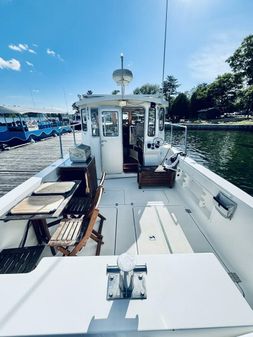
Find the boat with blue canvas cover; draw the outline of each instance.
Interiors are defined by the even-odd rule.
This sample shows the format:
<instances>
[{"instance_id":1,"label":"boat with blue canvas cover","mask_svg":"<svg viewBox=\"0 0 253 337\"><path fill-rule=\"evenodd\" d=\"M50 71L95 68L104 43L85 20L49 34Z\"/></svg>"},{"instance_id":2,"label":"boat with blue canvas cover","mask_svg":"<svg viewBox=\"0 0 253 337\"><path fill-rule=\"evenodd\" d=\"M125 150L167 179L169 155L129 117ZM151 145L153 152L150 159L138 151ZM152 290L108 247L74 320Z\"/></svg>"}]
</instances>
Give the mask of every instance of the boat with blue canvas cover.
<instances>
[{"instance_id":1,"label":"boat with blue canvas cover","mask_svg":"<svg viewBox=\"0 0 253 337\"><path fill-rule=\"evenodd\" d=\"M63 111L58 109L51 109L29 108L14 106L0 106L0 144L6 144L11 146L16 145L34 140L39 140L53 135L57 135L61 132L62 133L71 131L70 125L70 115Z\"/></svg>"}]
</instances>

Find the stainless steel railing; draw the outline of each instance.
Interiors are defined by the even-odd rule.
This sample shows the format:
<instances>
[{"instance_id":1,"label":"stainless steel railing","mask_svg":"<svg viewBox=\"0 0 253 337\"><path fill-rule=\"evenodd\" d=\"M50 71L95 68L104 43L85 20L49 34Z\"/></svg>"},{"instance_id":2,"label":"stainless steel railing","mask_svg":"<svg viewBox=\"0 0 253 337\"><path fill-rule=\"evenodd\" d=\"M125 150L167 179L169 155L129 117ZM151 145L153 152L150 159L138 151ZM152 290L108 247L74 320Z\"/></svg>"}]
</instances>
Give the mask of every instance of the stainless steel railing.
<instances>
[{"instance_id":1,"label":"stainless steel railing","mask_svg":"<svg viewBox=\"0 0 253 337\"><path fill-rule=\"evenodd\" d=\"M60 158L63 158L64 156L63 151L62 134L63 134L62 131L62 127L59 127L59 140L60 154ZM68 126L72 129L73 139L74 145L76 145L76 142L75 127L82 124L79 123L76 123Z\"/></svg>"},{"instance_id":2,"label":"stainless steel railing","mask_svg":"<svg viewBox=\"0 0 253 337\"><path fill-rule=\"evenodd\" d=\"M183 128L185 130L184 133L184 152L186 156L187 152L187 126L179 124L170 123L166 123L170 125L170 143L172 147L173 145L173 131L174 127L181 128Z\"/></svg>"}]
</instances>

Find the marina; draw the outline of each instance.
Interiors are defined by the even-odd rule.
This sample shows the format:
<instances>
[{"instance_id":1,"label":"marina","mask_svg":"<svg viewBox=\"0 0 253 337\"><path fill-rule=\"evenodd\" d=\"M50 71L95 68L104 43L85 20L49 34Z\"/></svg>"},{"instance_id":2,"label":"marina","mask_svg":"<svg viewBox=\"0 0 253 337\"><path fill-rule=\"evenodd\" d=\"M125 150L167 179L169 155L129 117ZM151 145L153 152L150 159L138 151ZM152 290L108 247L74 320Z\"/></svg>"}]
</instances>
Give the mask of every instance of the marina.
<instances>
[{"instance_id":1,"label":"marina","mask_svg":"<svg viewBox=\"0 0 253 337\"><path fill-rule=\"evenodd\" d=\"M30 143L8 150L0 152L0 197L1 197L19 185L48 166L61 157L59 142L59 137L54 137L34 143ZM74 146L74 139L72 133L62 134L63 154L65 155L69 152L69 147ZM81 142L81 132L75 132L76 142Z\"/></svg>"},{"instance_id":2,"label":"marina","mask_svg":"<svg viewBox=\"0 0 253 337\"><path fill-rule=\"evenodd\" d=\"M42 139L62 133L71 131L70 122L70 116L62 111L54 109L49 110L45 109L26 108L14 106L0 106L0 144L1 148L11 145L16 145L32 141L36 141Z\"/></svg>"}]
</instances>

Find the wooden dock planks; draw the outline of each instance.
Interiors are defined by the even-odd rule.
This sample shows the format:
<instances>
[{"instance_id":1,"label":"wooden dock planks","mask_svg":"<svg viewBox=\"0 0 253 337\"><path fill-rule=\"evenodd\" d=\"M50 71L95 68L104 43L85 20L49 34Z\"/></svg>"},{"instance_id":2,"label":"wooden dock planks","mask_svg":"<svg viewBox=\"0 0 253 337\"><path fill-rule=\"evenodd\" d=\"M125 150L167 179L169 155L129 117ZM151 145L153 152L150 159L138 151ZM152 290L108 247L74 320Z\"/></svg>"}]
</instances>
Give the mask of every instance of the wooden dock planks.
<instances>
[{"instance_id":1,"label":"wooden dock planks","mask_svg":"<svg viewBox=\"0 0 253 337\"><path fill-rule=\"evenodd\" d=\"M60 158L60 154L59 137L51 137L36 143L30 143L21 147L13 148L8 151L4 151L0 152L0 198L2 196L25 181ZM67 155L69 147L74 146L73 134L67 134L62 135L63 151ZM81 133L76 131L76 142L81 143Z\"/></svg>"}]
</instances>

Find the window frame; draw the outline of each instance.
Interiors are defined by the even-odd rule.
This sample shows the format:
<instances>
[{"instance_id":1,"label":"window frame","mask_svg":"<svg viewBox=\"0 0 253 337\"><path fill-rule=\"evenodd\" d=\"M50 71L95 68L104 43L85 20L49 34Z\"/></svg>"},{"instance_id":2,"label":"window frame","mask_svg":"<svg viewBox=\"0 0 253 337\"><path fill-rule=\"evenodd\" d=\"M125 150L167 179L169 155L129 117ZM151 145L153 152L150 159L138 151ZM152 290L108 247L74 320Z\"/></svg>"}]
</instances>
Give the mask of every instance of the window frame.
<instances>
[{"instance_id":1,"label":"window frame","mask_svg":"<svg viewBox=\"0 0 253 337\"><path fill-rule=\"evenodd\" d=\"M100 137L99 119L99 115L98 108L90 108L90 112L91 126L91 131L92 137ZM96 128L93 127L93 121L95 117ZM95 133L92 131L95 130ZM95 115L96 113L96 117Z\"/></svg>"},{"instance_id":2,"label":"window frame","mask_svg":"<svg viewBox=\"0 0 253 337\"><path fill-rule=\"evenodd\" d=\"M104 110L101 112L102 122L102 136L105 137L118 137L120 135L119 124L119 111L115 110ZM105 133L106 127L106 125L104 119L104 115L105 117L108 113L112 115L114 113L116 114L116 118L117 124L114 125L117 125L117 133L115 134L109 134L109 135Z\"/></svg>"},{"instance_id":3,"label":"window frame","mask_svg":"<svg viewBox=\"0 0 253 337\"><path fill-rule=\"evenodd\" d=\"M149 107L148 114L147 131L147 136L150 137L155 137L156 133L156 108L154 107ZM154 113L154 126L150 123L151 121L150 115L151 109ZM153 127L153 131L152 134L150 133L151 127Z\"/></svg>"},{"instance_id":4,"label":"window frame","mask_svg":"<svg viewBox=\"0 0 253 337\"><path fill-rule=\"evenodd\" d=\"M158 117L159 131L163 131L165 126L165 111L164 107L160 107ZM162 119L161 117L162 115Z\"/></svg>"}]
</instances>

